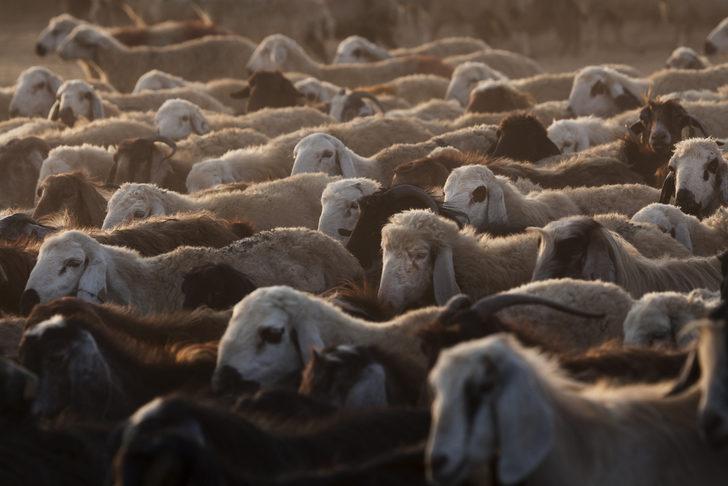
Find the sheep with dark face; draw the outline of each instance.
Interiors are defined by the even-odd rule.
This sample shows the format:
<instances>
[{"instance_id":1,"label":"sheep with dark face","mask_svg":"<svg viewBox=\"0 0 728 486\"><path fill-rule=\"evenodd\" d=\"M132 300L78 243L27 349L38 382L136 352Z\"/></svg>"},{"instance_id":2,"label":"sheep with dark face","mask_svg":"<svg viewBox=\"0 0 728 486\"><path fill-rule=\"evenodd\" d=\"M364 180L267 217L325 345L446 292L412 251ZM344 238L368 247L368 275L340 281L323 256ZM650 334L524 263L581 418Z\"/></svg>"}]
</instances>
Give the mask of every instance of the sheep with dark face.
<instances>
[{"instance_id":1,"label":"sheep with dark face","mask_svg":"<svg viewBox=\"0 0 728 486\"><path fill-rule=\"evenodd\" d=\"M185 296L183 308L192 309L203 306L218 310L229 309L258 287L244 274L226 264L207 264L194 269L185 275L182 282L182 290Z\"/></svg>"},{"instance_id":2,"label":"sheep with dark face","mask_svg":"<svg viewBox=\"0 0 728 486\"><path fill-rule=\"evenodd\" d=\"M559 150L548 137L546 129L537 119L530 115L511 115L502 120L498 129L498 140L490 154L495 157L507 157L517 161L535 162L545 158L560 154Z\"/></svg>"},{"instance_id":3,"label":"sheep with dark face","mask_svg":"<svg viewBox=\"0 0 728 486\"><path fill-rule=\"evenodd\" d=\"M0 219L0 241L15 241L26 238L33 240L43 240L48 235L58 230L56 228L41 224L36 221L25 213L15 213Z\"/></svg>"},{"instance_id":4,"label":"sheep with dark face","mask_svg":"<svg viewBox=\"0 0 728 486\"><path fill-rule=\"evenodd\" d=\"M111 191L106 191L98 184L88 178L85 174L76 172L50 176L44 180L37 190L37 194L39 198L32 216L35 219L47 218L54 214L66 214L66 223L68 227L101 227L106 214L107 198L111 196Z\"/></svg>"},{"instance_id":5,"label":"sheep with dark face","mask_svg":"<svg viewBox=\"0 0 728 486\"><path fill-rule=\"evenodd\" d=\"M114 156L114 163L108 175L107 181L109 185L120 185L126 182L153 183L161 187L179 192L186 192L185 181L192 164L179 163L171 158L176 154L177 146L174 141L166 137L157 136L150 138L140 138L125 140L118 147ZM170 149L170 153L165 153L158 147L157 143L165 145Z\"/></svg>"},{"instance_id":6,"label":"sheep with dark face","mask_svg":"<svg viewBox=\"0 0 728 486\"><path fill-rule=\"evenodd\" d=\"M248 79L248 87L241 90L230 95L234 98L248 98L247 107L247 112L250 113L267 107L274 108L278 108L299 105L304 95L296 88L292 82L279 71L255 71Z\"/></svg>"},{"instance_id":7,"label":"sheep with dark face","mask_svg":"<svg viewBox=\"0 0 728 486\"><path fill-rule=\"evenodd\" d=\"M518 90L507 81L497 81L489 80L478 84L472 91L466 108L466 112L471 113L500 113L531 108L534 104L533 100L529 95Z\"/></svg>"},{"instance_id":8,"label":"sheep with dark face","mask_svg":"<svg viewBox=\"0 0 728 486\"><path fill-rule=\"evenodd\" d=\"M46 142L36 137L30 137L23 139L15 139L0 147L0 167L4 175L0 180L0 207L32 207L34 202L34 195L35 187L42 162L48 155L50 148Z\"/></svg>"}]
</instances>

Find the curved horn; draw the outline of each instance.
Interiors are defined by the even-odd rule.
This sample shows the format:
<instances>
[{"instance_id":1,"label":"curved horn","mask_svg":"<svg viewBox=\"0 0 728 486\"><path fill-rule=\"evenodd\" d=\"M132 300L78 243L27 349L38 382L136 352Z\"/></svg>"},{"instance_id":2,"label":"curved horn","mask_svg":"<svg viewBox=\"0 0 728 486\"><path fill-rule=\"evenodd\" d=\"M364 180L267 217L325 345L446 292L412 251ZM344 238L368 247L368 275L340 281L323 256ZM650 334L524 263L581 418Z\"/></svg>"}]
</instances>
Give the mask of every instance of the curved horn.
<instances>
[{"instance_id":1,"label":"curved horn","mask_svg":"<svg viewBox=\"0 0 728 486\"><path fill-rule=\"evenodd\" d=\"M701 376L701 369L696 349L692 349L687 357L680 374L673 384L672 388L668 392L666 396L674 396L683 392L699 381Z\"/></svg>"},{"instance_id":2,"label":"curved horn","mask_svg":"<svg viewBox=\"0 0 728 486\"><path fill-rule=\"evenodd\" d=\"M150 139L150 141L163 143L171 148L171 153L162 160L167 160L171 158L175 155L177 148L176 143L171 139L167 137L159 136L155 136Z\"/></svg>"},{"instance_id":3,"label":"curved horn","mask_svg":"<svg viewBox=\"0 0 728 486\"><path fill-rule=\"evenodd\" d=\"M370 93L366 92L354 91L348 97L349 100L354 99L361 100L368 99L372 101L376 106L379 109L380 113L386 112L381 103L376 96Z\"/></svg>"},{"instance_id":4,"label":"curved horn","mask_svg":"<svg viewBox=\"0 0 728 486\"><path fill-rule=\"evenodd\" d=\"M674 196L676 187L675 174L674 172L670 172L666 177L663 183L659 202L663 204L670 204L670 199Z\"/></svg>"},{"instance_id":5,"label":"curved horn","mask_svg":"<svg viewBox=\"0 0 728 486\"><path fill-rule=\"evenodd\" d=\"M387 195L392 195L401 197L412 196L427 204L432 211L436 213L439 213L440 208L438 204L431 195L421 188L413 185L402 184L392 187L386 191Z\"/></svg>"},{"instance_id":6,"label":"curved horn","mask_svg":"<svg viewBox=\"0 0 728 486\"><path fill-rule=\"evenodd\" d=\"M486 318L499 311L508 307L519 305L541 305L570 314L582 317L591 318L602 318L605 314L598 314L581 311L541 297L522 294L503 294L486 297L475 303L472 307L481 318Z\"/></svg>"},{"instance_id":7,"label":"curved horn","mask_svg":"<svg viewBox=\"0 0 728 486\"><path fill-rule=\"evenodd\" d=\"M708 137L707 131L706 130L702 123L694 117L689 115L688 116L688 125L691 126L698 128L701 132L704 137Z\"/></svg>"}]
</instances>

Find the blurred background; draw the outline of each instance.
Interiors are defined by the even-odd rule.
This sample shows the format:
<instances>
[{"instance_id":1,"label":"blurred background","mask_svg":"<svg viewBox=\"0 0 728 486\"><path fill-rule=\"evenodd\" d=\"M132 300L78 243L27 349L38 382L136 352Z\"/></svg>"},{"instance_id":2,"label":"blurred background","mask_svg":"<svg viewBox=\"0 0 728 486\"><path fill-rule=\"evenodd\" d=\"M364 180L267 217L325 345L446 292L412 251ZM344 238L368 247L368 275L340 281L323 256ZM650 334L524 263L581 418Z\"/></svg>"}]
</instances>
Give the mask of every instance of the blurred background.
<instances>
[{"instance_id":1,"label":"blurred background","mask_svg":"<svg viewBox=\"0 0 728 486\"><path fill-rule=\"evenodd\" d=\"M674 47L685 45L701 50L705 36L728 12L728 0L278 0L126 0L0 0L4 14L0 21L0 85L11 85L23 69L34 64L44 64L66 78L82 76L80 71L73 63L64 63L54 56L38 59L33 52L36 36L47 25L48 18L64 11L106 26L131 25L134 14L147 23L176 19L198 18L201 10L223 27L257 41L269 34L279 32L286 33L302 43L311 54L323 61L330 61L338 41L349 35L357 34L389 46L408 46L451 35L479 36L494 47L516 51L533 57L548 71L566 71L588 64L619 62L629 64L646 73L659 69ZM266 22L255 21L264 15Z\"/></svg>"}]
</instances>

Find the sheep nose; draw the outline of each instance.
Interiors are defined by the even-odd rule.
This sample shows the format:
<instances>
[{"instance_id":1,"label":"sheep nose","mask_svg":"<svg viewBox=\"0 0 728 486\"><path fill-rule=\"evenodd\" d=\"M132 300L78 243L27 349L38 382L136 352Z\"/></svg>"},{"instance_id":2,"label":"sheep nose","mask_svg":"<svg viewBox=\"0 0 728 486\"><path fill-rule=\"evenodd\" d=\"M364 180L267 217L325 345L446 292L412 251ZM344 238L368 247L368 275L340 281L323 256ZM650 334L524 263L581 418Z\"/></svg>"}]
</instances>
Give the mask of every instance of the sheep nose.
<instances>
[{"instance_id":1,"label":"sheep nose","mask_svg":"<svg viewBox=\"0 0 728 486\"><path fill-rule=\"evenodd\" d=\"M712 446L718 446L728 441L728 432L725 427L726 423L723 416L715 411L708 409L701 414L699 421L699 427L707 442Z\"/></svg>"},{"instance_id":2,"label":"sheep nose","mask_svg":"<svg viewBox=\"0 0 728 486\"><path fill-rule=\"evenodd\" d=\"M699 217L701 208L695 199L694 195L689 191L685 189L681 189L677 191L675 199L675 205L679 207L684 213L695 216Z\"/></svg>"},{"instance_id":3,"label":"sheep nose","mask_svg":"<svg viewBox=\"0 0 728 486\"><path fill-rule=\"evenodd\" d=\"M662 132L651 133L650 140L650 144L654 151L660 152L670 147L670 143L669 138L669 134Z\"/></svg>"},{"instance_id":4,"label":"sheep nose","mask_svg":"<svg viewBox=\"0 0 728 486\"><path fill-rule=\"evenodd\" d=\"M45 56L47 52L47 50L42 44L38 43L37 43L35 47L35 51L38 56Z\"/></svg>"},{"instance_id":5,"label":"sheep nose","mask_svg":"<svg viewBox=\"0 0 728 486\"><path fill-rule=\"evenodd\" d=\"M338 229L338 234L343 237L347 237L351 236L352 232L351 230L350 230L342 228Z\"/></svg>"},{"instance_id":6,"label":"sheep nose","mask_svg":"<svg viewBox=\"0 0 728 486\"><path fill-rule=\"evenodd\" d=\"M72 109L70 107L66 107L61 110L59 114L59 117L62 122L69 127L73 127L75 123L76 119Z\"/></svg>"},{"instance_id":7,"label":"sheep nose","mask_svg":"<svg viewBox=\"0 0 728 486\"><path fill-rule=\"evenodd\" d=\"M713 55L717 53L717 47L710 41L706 41L704 45L704 50L705 54L709 55Z\"/></svg>"},{"instance_id":8,"label":"sheep nose","mask_svg":"<svg viewBox=\"0 0 728 486\"><path fill-rule=\"evenodd\" d=\"M22 315L28 315L36 305L40 303L40 298L38 293L33 289L28 289L23 292L20 301L20 310Z\"/></svg>"}]
</instances>

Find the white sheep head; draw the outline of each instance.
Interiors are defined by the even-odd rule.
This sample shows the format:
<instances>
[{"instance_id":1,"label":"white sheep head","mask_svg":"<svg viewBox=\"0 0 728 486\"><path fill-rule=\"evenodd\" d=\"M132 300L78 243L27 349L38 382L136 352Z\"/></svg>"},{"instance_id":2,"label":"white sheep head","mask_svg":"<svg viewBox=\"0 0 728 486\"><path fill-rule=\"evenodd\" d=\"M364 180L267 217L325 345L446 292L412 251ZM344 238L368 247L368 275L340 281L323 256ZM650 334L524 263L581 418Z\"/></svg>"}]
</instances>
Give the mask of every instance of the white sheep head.
<instances>
[{"instance_id":1,"label":"white sheep head","mask_svg":"<svg viewBox=\"0 0 728 486\"><path fill-rule=\"evenodd\" d=\"M59 46L74 29L80 25L84 25L88 23L69 14L61 14L50 19L49 24L40 32L36 45L36 53L40 56L44 56L49 53L56 51Z\"/></svg>"},{"instance_id":2,"label":"white sheep head","mask_svg":"<svg viewBox=\"0 0 728 486\"><path fill-rule=\"evenodd\" d=\"M212 384L218 383L220 375L226 371L233 371L243 380L256 382L264 386L271 386L285 381L298 374L313 356L313 351L325 347L316 324L318 320L315 314L319 302L310 302L312 298L304 293L286 286L275 286L258 289L248 295L234 307L230 322L219 343L217 364Z\"/></svg>"},{"instance_id":3,"label":"white sheep head","mask_svg":"<svg viewBox=\"0 0 728 486\"><path fill-rule=\"evenodd\" d=\"M642 103L642 98L647 94L648 84L640 80L633 79L611 68L600 66L589 66L581 70L574 79L568 102L569 109L577 116L595 115L601 117L609 117L627 110L640 107Z\"/></svg>"},{"instance_id":4,"label":"white sheep head","mask_svg":"<svg viewBox=\"0 0 728 486\"><path fill-rule=\"evenodd\" d=\"M728 17L726 17L708 34L704 46L704 52L708 55L713 55L728 52Z\"/></svg>"},{"instance_id":5,"label":"white sheep head","mask_svg":"<svg viewBox=\"0 0 728 486\"><path fill-rule=\"evenodd\" d=\"M334 59L332 64L360 64L380 61L393 57L386 49L376 44L361 36L353 35L341 41L338 45Z\"/></svg>"},{"instance_id":6,"label":"white sheep head","mask_svg":"<svg viewBox=\"0 0 728 486\"><path fill-rule=\"evenodd\" d=\"M60 77L45 67L36 66L27 69L20 74L16 82L14 93L9 105L9 112L12 117L20 116L31 117L46 117L55 101L56 92L61 85L63 81Z\"/></svg>"},{"instance_id":7,"label":"white sheep head","mask_svg":"<svg viewBox=\"0 0 728 486\"><path fill-rule=\"evenodd\" d=\"M41 304L65 296L76 296L83 300L96 303L100 303L106 301L107 283L107 262L101 245L89 236L79 231L67 231L46 239L41 247L36 264L29 277L24 294L35 292Z\"/></svg>"},{"instance_id":8,"label":"white sheep head","mask_svg":"<svg viewBox=\"0 0 728 486\"><path fill-rule=\"evenodd\" d=\"M426 452L429 478L436 484L457 484L466 479L471 471L496 460L497 475L504 484L516 484L525 480L542 462L552 449L555 438L555 421L554 412L546 396L545 386L535 369L543 369L544 374L554 367L549 362L527 352L509 335L499 334L491 337L461 344L442 352L428 379L435 396L432 406L432 423Z\"/></svg>"},{"instance_id":9,"label":"white sheep head","mask_svg":"<svg viewBox=\"0 0 728 486\"><path fill-rule=\"evenodd\" d=\"M547 130L548 138L558 147L562 154L569 154L579 152L585 150L591 146L587 127L583 123L584 117L574 119L554 120Z\"/></svg>"},{"instance_id":10,"label":"white sheep head","mask_svg":"<svg viewBox=\"0 0 728 486\"><path fill-rule=\"evenodd\" d=\"M508 78L500 72L481 62L466 62L457 66L452 75L451 80L447 89L445 99L447 100L456 99L464 108L468 105L471 92L481 80L507 80Z\"/></svg>"},{"instance_id":11,"label":"white sheep head","mask_svg":"<svg viewBox=\"0 0 728 486\"><path fill-rule=\"evenodd\" d=\"M693 253L693 245L690 228L701 223L695 216L685 214L678 208L671 205L659 203L654 203L645 207L633 215L630 221L637 223L647 223L655 225L662 231L670 235L689 250Z\"/></svg>"},{"instance_id":12,"label":"white sheep head","mask_svg":"<svg viewBox=\"0 0 728 486\"><path fill-rule=\"evenodd\" d=\"M496 177L490 169L483 165L467 165L453 170L448 177L443 189L445 196L444 202L446 207L451 208L464 213L468 216L470 224L478 228L495 227L508 224L508 217L503 188L503 180Z\"/></svg>"},{"instance_id":13,"label":"white sheep head","mask_svg":"<svg viewBox=\"0 0 728 486\"><path fill-rule=\"evenodd\" d=\"M174 140L181 140L193 133L200 135L210 132L210 126L201 109L196 105L186 100L178 99L172 99L164 102L155 115L155 126L160 136L170 138Z\"/></svg>"},{"instance_id":14,"label":"white sheep head","mask_svg":"<svg viewBox=\"0 0 728 486\"><path fill-rule=\"evenodd\" d=\"M337 138L324 133L315 133L305 137L298 142L293 151L294 163L291 174L321 172L332 176L341 175L347 178L357 177L356 169L349 149Z\"/></svg>"},{"instance_id":15,"label":"white sheep head","mask_svg":"<svg viewBox=\"0 0 728 486\"><path fill-rule=\"evenodd\" d=\"M80 25L74 29L58 47L57 51L60 57L64 60L88 60L93 61L96 59L98 51L113 48L124 48L119 42L109 34L94 26L88 25Z\"/></svg>"},{"instance_id":16,"label":"white sheep head","mask_svg":"<svg viewBox=\"0 0 728 486\"><path fill-rule=\"evenodd\" d=\"M341 88L329 82L323 81L313 77L308 77L294 83L295 88L306 97L307 100L311 102L330 102L336 94L340 92Z\"/></svg>"},{"instance_id":17,"label":"white sheep head","mask_svg":"<svg viewBox=\"0 0 728 486\"><path fill-rule=\"evenodd\" d=\"M189 83L183 78L155 69L144 74L138 79L132 92L133 93L140 93L144 91L153 91L164 90L187 86Z\"/></svg>"},{"instance_id":18,"label":"white sheep head","mask_svg":"<svg viewBox=\"0 0 728 486\"><path fill-rule=\"evenodd\" d=\"M56 101L52 107L48 115L48 120L61 120L68 126L72 127L79 118L84 118L90 121L105 118L105 113L103 105L100 98L93 87L84 81L80 80L71 80L63 83L58 90L56 94Z\"/></svg>"},{"instance_id":19,"label":"white sheep head","mask_svg":"<svg viewBox=\"0 0 728 486\"><path fill-rule=\"evenodd\" d=\"M102 225L102 229L110 229L137 220L167 214L167 209L162 198L166 191L153 184L139 183L125 183L114 193L108 203L107 213Z\"/></svg>"},{"instance_id":20,"label":"white sheep head","mask_svg":"<svg viewBox=\"0 0 728 486\"><path fill-rule=\"evenodd\" d=\"M258 45L251 56L247 66L248 72L265 71L298 72L306 72L310 59L300 45L294 40L282 34L273 34L263 39Z\"/></svg>"},{"instance_id":21,"label":"white sheep head","mask_svg":"<svg viewBox=\"0 0 728 486\"><path fill-rule=\"evenodd\" d=\"M322 209L318 226L319 231L346 245L359 219L361 212L359 202L363 197L371 195L381 189L381 185L377 182L366 178L354 178L341 180L329 183L324 190L321 199Z\"/></svg>"},{"instance_id":22,"label":"white sheep head","mask_svg":"<svg viewBox=\"0 0 728 486\"><path fill-rule=\"evenodd\" d=\"M691 138L677 143L668 165L670 172L663 187L661 202L669 202L670 196L675 195L675 203L683 212L702 218L709 216L719 207L728 202L728 164L715 140L706 138Z\"/></svg>"},{"instance_id":23,"label":"white sheep head","mask_svg":"<svg viewBox=\"0 0 728 486\"><path fill-rule=\"evenodd\" d=\"M459 239L459 230L455 223L438 216L428 210L410 210L392 216L389 223L382 230L383 267L378 294L378 300L395 312L399 312L426 299L431 288L434 293L435 301L443 306L450 297L460 292L455 276L455 270L453 256L453 244Z\"/></svg>"},{"instance_id":24,"label":"white sheep head","mask_svg":"<svg viewBox=\"0 0 728 486\"><path fill-rule=\"evenodd\" d=\"M666 62L666 67L669 69L690 69L697 70L706 68L708 64L705 59L700 56L696 51L689 47L681 46L674 50Z\"/></svg>"}]
</instances>

